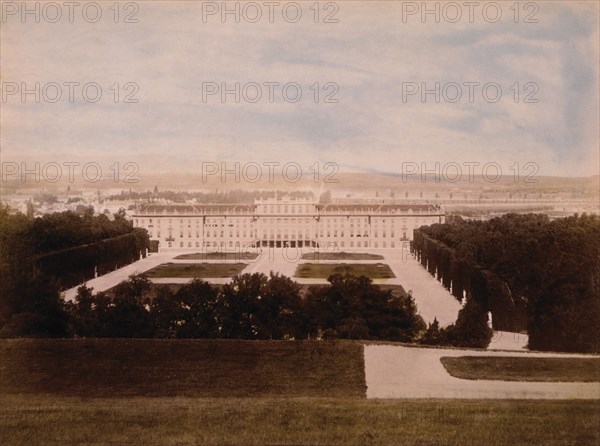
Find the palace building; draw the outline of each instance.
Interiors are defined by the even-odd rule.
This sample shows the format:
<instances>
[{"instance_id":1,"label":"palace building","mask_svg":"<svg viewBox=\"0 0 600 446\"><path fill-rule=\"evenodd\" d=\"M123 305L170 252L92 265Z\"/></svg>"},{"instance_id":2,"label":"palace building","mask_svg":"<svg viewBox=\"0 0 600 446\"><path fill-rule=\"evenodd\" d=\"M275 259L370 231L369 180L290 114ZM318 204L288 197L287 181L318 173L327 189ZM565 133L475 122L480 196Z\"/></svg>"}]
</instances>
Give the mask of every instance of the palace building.
<instances>
[{"instance_id":1,"label":"palace building","mask_svg":"<svg viewBox=\"0 0 600 446\"><path fill-rule=\"evenodd\" d=\"M445 213L439 205L425 204L391 204L383 203L339 204L324 204L298 200L273 199L247 204L159 204L149 203L138 205L132 216L134 226L147 229L151 240L159 241L159 250L215 248L234 251L251 247L290 247L294 248L333 246L340 248L395 248L413 239L413 230L421 226L444 222Z\"/></svg>"}]
</instances>

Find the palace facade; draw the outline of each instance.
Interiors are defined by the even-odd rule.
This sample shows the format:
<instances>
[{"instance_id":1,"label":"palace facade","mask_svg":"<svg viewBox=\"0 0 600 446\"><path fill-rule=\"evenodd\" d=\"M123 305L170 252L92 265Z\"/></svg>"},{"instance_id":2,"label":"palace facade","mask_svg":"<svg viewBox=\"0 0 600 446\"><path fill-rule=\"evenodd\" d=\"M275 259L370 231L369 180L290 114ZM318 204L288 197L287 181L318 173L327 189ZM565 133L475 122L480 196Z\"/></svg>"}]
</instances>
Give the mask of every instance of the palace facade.
<instances>
[{"instance_id":1,"label":"palace facade","mask_svg":"<svg viewBox=\"0 0 600 446\"><path fill-rule=\"evenodd\" d=\"M257 201L253 204L158 204L150 203L138 205L132 217L134 226L147 229L151 240L159 241L159 249L196 249L207 248L236 251L251 247L290 247L295 248L333 246L346 249L359 248L395 248L413 239L413 230L421 226L444 222L444 212L439 205L423 204L323 204L304 201L279 199L273 200Z\"/></svg>"}]
</instances>

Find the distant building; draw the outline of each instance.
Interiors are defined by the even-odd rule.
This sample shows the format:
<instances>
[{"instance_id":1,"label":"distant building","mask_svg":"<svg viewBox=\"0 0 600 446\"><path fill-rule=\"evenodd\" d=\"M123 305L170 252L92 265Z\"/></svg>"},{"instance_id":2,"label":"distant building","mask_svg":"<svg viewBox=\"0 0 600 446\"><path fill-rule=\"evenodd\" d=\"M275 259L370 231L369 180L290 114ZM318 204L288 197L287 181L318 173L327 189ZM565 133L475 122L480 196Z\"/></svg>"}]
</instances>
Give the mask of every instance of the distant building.
<instances>
[{"instance_id":1,"label":"distant building","mask_svg":"<svg viewBox=\"0 0 600 446\"><path fill-rule=\"evenodd\" d=\"M444 210L438 205L424 204L377 204L373 203L349 204L320 204L306 201L278 199L274 200L257 201L253 204L141 204L133 211L132 218L134 226L147 229L151 240L158 240L160 249L185 249L216 248L233 251L250 247L290 247L294 248L330 246L334 244L339 248L395 248L413 239L413 230L421 226L445 222Z\"/></svg>"}]
</instances>

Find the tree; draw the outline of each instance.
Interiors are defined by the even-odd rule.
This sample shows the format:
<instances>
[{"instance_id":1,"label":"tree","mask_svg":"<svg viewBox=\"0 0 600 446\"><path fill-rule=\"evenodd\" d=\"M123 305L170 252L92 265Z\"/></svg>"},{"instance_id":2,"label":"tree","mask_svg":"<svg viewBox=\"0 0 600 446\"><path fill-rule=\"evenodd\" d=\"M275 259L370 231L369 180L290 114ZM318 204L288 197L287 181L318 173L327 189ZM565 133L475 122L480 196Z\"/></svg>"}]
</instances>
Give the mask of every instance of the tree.
<instances>
[{"instance_id":1,"label":"tree","mask_svg":"<svg viewBox=\"0 0 600 446\"><path fill-rule=\"evenodd\" d=\"M236 275L230 284L226 284L221 290L217 299L216 311L221 337L230 338L257 339L275 339L294 338L303 336L305 332L305 321L303 316L299 285L285 276L271 273L268 277L262 273Z\"/></svg>"},{"instance_id":2,"label":"tree","mask_svg":"<svg viewBox=\"0 0 600 446\"><path fill-rule=\"evenodd\" d=\"M347 272L335 274L329 277L330 286L322 287L312 287L307 294L305 307L308 321L308 329L311 336L318 336L320 332L330 337L354 337L358 334L364 339L384 339L410 342L426 327L418 313L413 297L405 294L393 296L390 290L384 291L372 284L372 280L364 276L358 277L351 275Z\"/></svg>"},{"instance_id":3,"label":"tree","mask_svg":"<svg viewBox=\"0 0 600 446\"><path fill-rule=\"evenodd\" d=\"M115 287L115 297L121 299L129 299L142 300L152 288L152 283L146 274L131 274L127 280L120 283Z\"/></svg>"},{"instance_id":4,"label":"tree","mask_svg":"<svg viewBox=\"0 0 600 446\"><path fill-rule=\"evenodd\" d=\"M125 338L146 338L153 337L155 330L150 313L150 292L152 288L152 284L146 275L131 275L128 280L120 283L114 290L114 298L110 298L104 294L99 293L96 297L94 304L96 316L96 336L102 337Z\"/></svg>"},{"instance_id":5,"label":"tree","mask_svg":"<svg viewBox=\"0 0 600 446\"><path fill-rule=\"evenodd\" d=\"M175 298L174 293L170 290L168 286L162 287L157 288L155 297L149 303L149 310L150 316L154 329L154 335L156 338L167 339L178 338L178 332L183 323L183 318L181 304Z\"/></svg>"},{"instance_id":6,"label":"tree","mask_svg":"<svg viewBox=\"0 0 600 446\"><path fill-rule=\"evenodd\" d=\"M195 278L193 281L181 287L172 298L172 302L175 306L176 310L172 310L176 316L175 323L176 327L175 330L177 338L203 338L218 337L219 333L218 325L215 313L217 295L217 291L209 283ZM162 305L163 313L168 313Z\"/></svg>"},{"instance_id":7,"label":"tree","mask_svg":"<svg viewBox=\"0 0 600 446\"><path fill-rule=\"evenodd\" d=\"M346 318L340 321L336 327L336 331L339 338L348 339L369 339L369 328L364 318L358 317L352 317Z\"/></svg>"},{"instance_id":8,"label":"tree","mask_svg":"<svg viewBox=\"0 0 600 446\"><path fill-rule=\"evenodd\" d=\"M216 310L218 322L220 327L220 336L225 338L242 339L269 339L269 334L261 321L257 320L258 307L268 279L266 275L260 273L236 275L231 282L223 286L217 300Z\"/></svg>"},{"instance_id":9,"label":"tree","mask_svg":"<svg viewBox=\"0 0 600 446\"><path fill-rule=\"evenodd\" d=\"M466 304L459 312L456 323L444 329L445 332L442 338L452 345L460 347L479 348L487 348L492 339L493 333L492 329L488 326L488 316L481 306L473 298L468 298Z\"/></svg>"},{"instance_id":10,"label":"tree","mask_svg":"<svg viewBox=\"0 0 600 446\"><path fill-rule=\"evenodd\" d=\"M93 293L93 289L85 284L77 288L77 293L75 299L75 304L70 306L70 310L76 335L84 337L93 337L97 335L97 322L98 318L96 312L96 299Z\"/></svg>"},{"instance_id":11,"label":"tree","mask_svg":"<svg viewBox=\"0 0 600 446\"><path fill-rule=\"evenodd\" d=\"M19 285L19 293L21 300L14 314L10 316L2 328L1 337L66 337L69 333L69 320L64 303L60 295L58 284L51 277L37 274L28 279L26 283Z\"/></svg>"},{"instance_id":12,"label":"tree","mask_svg":"<svg viewBox=\"0 0 600 446\"><path fill-rule=\"evenodd\" d=\"M306 321L304 315L302 302L300 294L300 286L290 278L276 273L271 272L267 283L261 298L257 318L270 339L301 338L305 336L306 328Z\"/></svg>"},{"instance_id":13,"label":"tree","mask_svg":"<svg viewBox=\"0 0 600 446\"><path fill-rule=\"evenodd\" d=\"M422 344L431 345L436 345L443 344L445 340L443 336L443 332L440 329L439 323L436 317L434 321L428 325L428 327L426 331L423 335L420 341Z\"/></svg>"}]
</instances>

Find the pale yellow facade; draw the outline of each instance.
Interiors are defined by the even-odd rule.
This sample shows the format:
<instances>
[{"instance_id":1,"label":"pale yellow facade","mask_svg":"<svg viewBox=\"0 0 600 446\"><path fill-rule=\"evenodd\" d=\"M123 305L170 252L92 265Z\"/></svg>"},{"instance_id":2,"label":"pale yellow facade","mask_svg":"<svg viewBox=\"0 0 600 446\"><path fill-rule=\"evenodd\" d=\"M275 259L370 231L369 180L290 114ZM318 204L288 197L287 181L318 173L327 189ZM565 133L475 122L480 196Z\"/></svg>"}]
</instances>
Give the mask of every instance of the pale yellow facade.
<instances>
[{"instance_id":1,"label":"pale yellow facade","mask_svg":"<svg viewBox=\"0 0 600 446\"><path fill-rule=\"evenodd\" d=\"M413 230L421 226L444 222L444 212L440 206L428 204L322 204L302 201L271 200L258 201L253 204L157 204L150 203L139 205L132 216L134 226L147 229L151 240L159 240L159 249L188 249L217 248L221 250L234 251L251 247L313 247L334 246L341 249L368 248L395 248L413 239Z\"/></svg>"}]
</instances>

